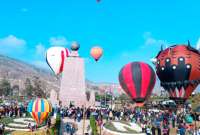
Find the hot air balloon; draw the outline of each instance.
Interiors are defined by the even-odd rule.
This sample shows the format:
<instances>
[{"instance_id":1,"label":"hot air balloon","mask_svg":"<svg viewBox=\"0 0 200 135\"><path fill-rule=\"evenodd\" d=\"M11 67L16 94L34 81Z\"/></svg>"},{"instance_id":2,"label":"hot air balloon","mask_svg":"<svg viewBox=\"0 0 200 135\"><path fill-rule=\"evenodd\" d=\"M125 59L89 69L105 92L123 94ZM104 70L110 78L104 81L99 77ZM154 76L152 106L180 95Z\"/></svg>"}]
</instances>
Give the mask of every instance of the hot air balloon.
<instances>
[{"instance_id":1,"label":"hot air balloon","mask_svg":"<svg viewBox=\"0 0 200 135\"><path fill-rule=\"evenodd\" d=\"M44 120L46 120L47 117L50 112L52 112L52 107L50 103L45 99L43 99L39 98L35 100L31 100L28 105L27 111L31 114L32 118L35 120L38 125L42 124Z\"/></svg>"},{"instance_id":2,"label":"hot air balloon","mask_svg":"<svg viewBox=\"0 0 200 135\"><path fill-rule=\"evenodd\" d=\"M176 45L172 46L163 50L161 47L161 50L156 57L156 72L161 82L161 86L167 91L168 91L170 98L174 100L177 104L183 104L188 98L200 82L200 55L199 51L192 47L191 48L190 44L188 40L188 45L182 45L184 44Z\"/></svg>"},{"instance_id":3,"label":"hot air balloon","mask_svg":"<svg viewBox=\"0 0 200 135\"><path fill-rule=\"evenodd\" d=\"M52 47L48 49L46 53L46 61L47 63L55 74L57 75L61 73L62 73L64 66L64 62L67 57L68 57L70 52L69 51L69 50L63 47Z\"/></svg>"},{"instance_id":4,"label":"hot air balloon","mask_svg":"<svg viewBox=\"0 0 200 135\"><path fill-rule=\"evenodd\" d=\"M103 53L103 49L101 47L95 46L97 47L93 47L90 52L91 56L96 60L94 61L98 61L100 57L101 57Z\"/></svg>"},{"instance_id":5,"label":"hot air balloon","mask_svg":"<svg viewBox=\"0 0 200 135\"><path fill-rule=\"evenodd\" d=\"M78 51L80 47L79 43L77 42L73 42L71 46L71 50L74 51Z\"/></svg>"},{"instance_id":6,"label":"hot air balloon","mask_svg":"<svg viewBox=\"0 0 200 135\"><path fill-rule=\"evenodd\" d=\"M122 88L131 98L134 102L135 101L137 106L142 106L147 98L150 97L151 94L155 84L156 79L154 70L151 67L151 66L145 63L141 62L133 62L124 66L121 70L119 74L119 81Z\"/></svg>"}]
</instances>

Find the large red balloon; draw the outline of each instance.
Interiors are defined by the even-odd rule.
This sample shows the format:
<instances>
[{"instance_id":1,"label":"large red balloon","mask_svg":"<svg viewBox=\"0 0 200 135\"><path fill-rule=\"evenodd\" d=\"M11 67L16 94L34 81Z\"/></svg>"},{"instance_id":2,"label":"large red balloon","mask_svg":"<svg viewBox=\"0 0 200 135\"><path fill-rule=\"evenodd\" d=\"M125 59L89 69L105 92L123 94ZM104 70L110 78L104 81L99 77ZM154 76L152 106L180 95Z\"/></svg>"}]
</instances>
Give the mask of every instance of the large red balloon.
<instances>
[{"instance_id":1,"label":"large red balloon","mask_svg":"<svg viewBox=\"0 0 200 135\"><path fill-rule=\"evenodd\" d=\"M167 91L168 91L170 98L174 100L176 103L181 104L188 99L188 98L200 82L200 55L199 51L191 47L189 43L188 42L188 46L186 45L178 45L172 46L164 50L161 49L161 50L156 57L156 72L161 82L161 86Z\"/></svg>"},{"instance_id":2,"label":"large red balloon","mask_svg":"<svg viewBox=\"0 0 200 135\"><path fill-rule=\"evenodd\" d=\"M123 89L131 98L131 99L137 103L137 105L144 103L147 98L150 97L151 94L155 84L156 79L154 70L151 67L151 66L145 63L141 62L133 62L124 66L121 70L119 74L119 80L120 84Z\"/></svg>"}]
</instances>

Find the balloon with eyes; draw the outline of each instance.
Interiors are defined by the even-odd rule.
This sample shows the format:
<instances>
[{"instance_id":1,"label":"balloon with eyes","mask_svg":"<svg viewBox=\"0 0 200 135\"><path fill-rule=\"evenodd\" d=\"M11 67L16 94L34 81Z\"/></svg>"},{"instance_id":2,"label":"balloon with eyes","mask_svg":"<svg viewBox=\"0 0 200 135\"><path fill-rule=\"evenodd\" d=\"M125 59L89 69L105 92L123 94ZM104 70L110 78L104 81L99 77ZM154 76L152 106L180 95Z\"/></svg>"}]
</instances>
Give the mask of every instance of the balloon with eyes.
<instances>
[{"instance_id":1,"label":"balloon with eyes","mask_svg":"<svg viewBox=\"0 0 200 135\"><path fill-rule=\"evenodd\" d=\"M154 60L156 67L156 72L161 82L161 86L167 91L168 91L170 98L176 102L178 104L183 104L188 98L198 85L200 82L200 52L194 48L190 46L190 44L188 40L188 45L182 45L184 44L176 45L172 46L164 50L163 50L161 46L161 50L158 54Z\"/></svg>"}]
</instances>

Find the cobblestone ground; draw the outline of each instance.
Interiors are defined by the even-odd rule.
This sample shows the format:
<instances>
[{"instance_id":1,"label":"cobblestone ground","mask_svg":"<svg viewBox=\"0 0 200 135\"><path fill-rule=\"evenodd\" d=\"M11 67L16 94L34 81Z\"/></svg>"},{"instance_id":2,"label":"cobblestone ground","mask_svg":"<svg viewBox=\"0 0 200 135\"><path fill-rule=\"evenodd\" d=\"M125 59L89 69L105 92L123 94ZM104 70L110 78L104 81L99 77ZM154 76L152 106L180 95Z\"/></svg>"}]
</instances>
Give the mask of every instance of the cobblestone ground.
<instances>
[{"instance_id":1,"label":"cobblestone ground","mask_svg":"<svg viewBox=\"0 0 200 135\"><path fill-rule=\"evenodd\" d=\"M73 119L65 118L62 120L62 126L61 124L62 130L62 135L68 135L70 134L67 134L66 129L66 124L67 122L74 123L77 125L78 131L76 131L75 135L82 135L83 133L83 120L82 120L79 122L74 122L74 120ZM85 120L85 133L87 133L87 128L89 125L89 120Z\"/></svg>"}]
</instances>

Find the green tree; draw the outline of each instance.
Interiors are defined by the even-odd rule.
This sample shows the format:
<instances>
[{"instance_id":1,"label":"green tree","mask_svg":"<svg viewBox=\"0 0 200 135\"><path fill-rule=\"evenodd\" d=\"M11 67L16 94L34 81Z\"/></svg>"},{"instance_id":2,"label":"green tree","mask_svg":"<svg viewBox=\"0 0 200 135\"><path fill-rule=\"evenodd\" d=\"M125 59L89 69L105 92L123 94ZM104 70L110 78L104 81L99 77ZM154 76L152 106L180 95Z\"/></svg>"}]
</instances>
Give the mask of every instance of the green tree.
<instances>
[{"instance_id":1,"label":"green tree","mask_svg":"<svg viewBox=\"0 0 200 135\"><path fill-rule=\"evenodd\" d=\"M46 90L46 86L44 84L40 79L40 78L35 76L33 80L33 85L34 83L33 87L34 95L41 98L46 98L47 96Z\"/></svg>"},{"instance_id":2,"label":"green tree","mask_svg":"<svg viewBox=\"0 0 200 135\"><path fill-rule=\"evenodd\" d=\"M0 95L8 96L12 94L12 91L11 86L9 81L4 78L5 79L1 80L0 85Z\"/></svg>"},{"instance_id":3,"label":"green tree","mask_svg":"<svg viewBox=\"0 0 200 135\"><path fill-rule=\"evenodd\" d=\"M107 93L102 94L98 94L96 91L95 96L95 100L98 101L105 101L106 98L106 101L110 101L112 99L112 95L108 94L109 93L105 94Z\"/></svg>"},{"instance_id":4,"label":"green tree","mask_svg":"<svg viewBox=\"0 0 200 135\"><path fill-rule=\"evenodd\" d=\"M90 91L86 91L85 95L86 93L86 98L88 102L90 99L91 94Z\"/></svg>"},{"instance_id":5,"label":"green tree","mask_svg":"<svg viewBox=\"0 0 200 135\"><path fill-rule=\"evenodd\" d=\"M92 131L92 135L97 135L97 127L95 118L92 114L90 117L90 124Z\"/></svg>"},{"instance_id":6,"label":"green tree","mask_svg":"<svg viewBox=\"0 0 200 135\"><path fill-rule=\"evenodd\" d=\"M125 94L124 93L120 95L118 99L119 100L120 100L122 105L123 105L128 102L132 102L133 101L129 98L131 97L129 97Z\"/></svg>"},{"instance_id":7,"label":"green tree","mask_svg":"<svg viewBox=\"0 0 200 135\"><path fill-rule=\"evenodd\" d=\"M13 97L18 97L19 95L19 85L14 85L12 88L12 93Z\"/></svg>"},{"instance_id":8,"label":"green tree","mask_svg":"<svg viewBox=\"0 0 200 135\"><path fill-rule=\"evenodd\" d=\"M95 101L100 101L101 100L101 96L97 93L99 92L95 92Z\"/></svg>"},{"instance_id":9,"label":"green tree","mask_svg":"<svg viewBox=\"0 0 200 135\"><path fill-rule=\"evenodd\" d=\"M26 78L25 85L25 92L26 96L30 97L33 96L33 87L29 78Z\"/></svg>"}]
</instances>

